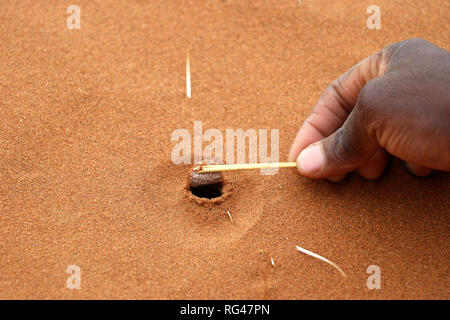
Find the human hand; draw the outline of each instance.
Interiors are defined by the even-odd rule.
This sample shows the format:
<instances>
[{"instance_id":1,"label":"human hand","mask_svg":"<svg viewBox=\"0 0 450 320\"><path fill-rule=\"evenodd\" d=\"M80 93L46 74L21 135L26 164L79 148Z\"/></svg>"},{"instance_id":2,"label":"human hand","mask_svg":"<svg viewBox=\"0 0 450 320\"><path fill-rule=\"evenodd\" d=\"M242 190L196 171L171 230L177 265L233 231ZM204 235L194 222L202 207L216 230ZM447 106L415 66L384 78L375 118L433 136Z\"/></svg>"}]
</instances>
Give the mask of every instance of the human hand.
<instances>
[{"instance_id":1,"label":"human hand","mask_svg":"<svg viewBox=\"0 0 450 320\"><path fill-rule=\"evenodd\" d=\"M434 170L450 171L450 53L422 39L412 39L390 45L379 52L363 60L342 75L326 89L298 132L289 154L289 161L297 161L297 167L300 174L312 178L326 178L332 181L341 181L348 172L356 170L365 179L376 179L381 175L391 155L406 161L408 169L417 176L426 176Z\"/></svg>"}]
</instances>

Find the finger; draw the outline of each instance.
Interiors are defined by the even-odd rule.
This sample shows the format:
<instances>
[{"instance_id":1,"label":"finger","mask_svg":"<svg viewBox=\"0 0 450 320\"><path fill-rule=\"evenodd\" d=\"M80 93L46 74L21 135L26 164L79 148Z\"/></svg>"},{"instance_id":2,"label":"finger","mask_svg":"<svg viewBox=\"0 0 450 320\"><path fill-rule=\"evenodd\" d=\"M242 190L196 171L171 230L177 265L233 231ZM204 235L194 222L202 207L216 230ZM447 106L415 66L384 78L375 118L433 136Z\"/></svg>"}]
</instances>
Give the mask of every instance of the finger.
<instances>
[{"instance_id":1,"label":"finger","mask_svg":"<svg viewBox=\"0 0 450 320\"><path fill-rule=\"evenodd\" d=\"M340 174L327 177L326 179L331 182L333 183L337 183L342 181L347 177L347 173L343 173L345 174Z\"/></svg>"},{"instance_id":2,"label":"finger","mask_svg":"<svg viewBox=\"0 0 450 320\"><path fill-rule=\"evenodd\" d=\"M390 156L383 148L379 148L376 152L368 161L368 162L359 167L357 171L362 177L368 180L375 180L379 178L383 172L389 160Z\"/></svg>"},{"instance_id":3,"label":"finger","mask_svg":"<svg viewBox=\"0 0 450 320\"><path fill-rule=\"evenodd\" d=\"M368 161L377 151L380 147L375 135L370 132L371 118L374 114L370 110L376 109L375 105L376 97L374 93L378 92L379 83L381 79L371 81L362 89L355 107L341 128L329 136L309 146L300 153L297 159L297 168L301 175L313 178L323 178L343 174L356 169Z\"/></svg>"},{"instance_id":4,"label":"finger","mask_svg":"<svg viewBox=\"0 0 450 320\"><path fill-rule=\"evenodd\" d=\"M409 172L418 177L426 177L430 175L433 171L433 169L427 168L422 166L416 165L412 163L406 163L406 168L407 168Z\"/></svg>"},{"instance_id":5,"label":"finger","mask_svg":"<svg viewBox=\"0 0 450 320\"><path fill-rule=\"evenodd\" d=\"M364 178L368 180L375 180L379 178L383 172L391 156L381 147L369 160L368 162L364 164L359 168L357 170L360 175ZM335 183L343 181L347 177L347 173L336 175L327 177L326 179L331 182Z\"/></svg>"},{"instance_id":6,"label":"finger","mask_svg":"<svg viewBox=\"0 0 450 320\"><path fill-rule=\"evenodd\" d=\"M321 96L311 112L298 132L289 153L289 161L295 161L301 151L309 145L323 139L336 131L343 124L354 107L356 103L361 90L367 82L384 74L387 67L386 50L383 50L363 60L343 74L328 87Z\"/></svg>"}]
</instances>

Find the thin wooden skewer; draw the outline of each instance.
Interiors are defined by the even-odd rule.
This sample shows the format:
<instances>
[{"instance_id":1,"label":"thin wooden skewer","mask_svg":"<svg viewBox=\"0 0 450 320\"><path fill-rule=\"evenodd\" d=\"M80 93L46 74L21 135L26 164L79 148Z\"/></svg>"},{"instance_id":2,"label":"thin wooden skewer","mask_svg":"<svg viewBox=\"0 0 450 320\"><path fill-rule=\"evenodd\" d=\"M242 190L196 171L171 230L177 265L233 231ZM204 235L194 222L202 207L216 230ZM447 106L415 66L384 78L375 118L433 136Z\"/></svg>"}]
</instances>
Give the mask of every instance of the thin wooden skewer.
<instances>
[{"instance_id":1,"label":"thin wooden skewer","mask_svg":"<svg viewBox=\"0 0 450 320\"><path fill-rule=\"evenodd\" d=\"M213 165L201 165L194 168L194 172L195 171L199 173L216 172L224 171L245 170L265 169L278 168L292 168L296 167L296 162L279 162L277 163L259 163L237 164Z\"/></svg>"}]
</instances>

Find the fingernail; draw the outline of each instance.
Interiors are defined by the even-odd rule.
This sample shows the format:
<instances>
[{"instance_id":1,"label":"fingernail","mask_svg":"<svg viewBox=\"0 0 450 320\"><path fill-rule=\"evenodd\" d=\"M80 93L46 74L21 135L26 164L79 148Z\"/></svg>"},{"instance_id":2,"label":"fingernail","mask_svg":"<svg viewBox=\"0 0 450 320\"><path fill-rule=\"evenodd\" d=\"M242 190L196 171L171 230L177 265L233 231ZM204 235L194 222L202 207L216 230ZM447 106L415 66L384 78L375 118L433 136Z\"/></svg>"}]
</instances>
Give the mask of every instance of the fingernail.
<instances>
[{"instance_id":1,"label":"fingernail","mask_svg":"<svg viewBox=\"0 0 450 320\"><path fill-rule=\"evenodd\" d=\"M319 145L314 145L316 146L309 147L303 150L300 154L297 159L297 166L301 169L302 173L313 174L323 169L325 165L325 161L320 147Z\"/></svg>"}]
</instances>

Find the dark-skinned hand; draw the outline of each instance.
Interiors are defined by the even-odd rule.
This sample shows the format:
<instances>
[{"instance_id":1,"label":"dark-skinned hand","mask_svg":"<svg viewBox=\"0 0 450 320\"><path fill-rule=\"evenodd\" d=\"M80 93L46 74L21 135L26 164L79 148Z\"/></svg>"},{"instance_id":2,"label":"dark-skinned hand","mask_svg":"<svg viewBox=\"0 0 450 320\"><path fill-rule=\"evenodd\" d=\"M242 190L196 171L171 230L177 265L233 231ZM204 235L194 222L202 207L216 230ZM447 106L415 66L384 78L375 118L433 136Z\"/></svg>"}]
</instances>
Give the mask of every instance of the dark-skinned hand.
<instances>
[{"instance_id":1,"label":"dark-skinned hand","mask_svg":"<svg viewBox=\"0 0 450 320\"><path fill-rule=\"evenodd\" d=\"M342 75L327 88L300 129L290 150L289 161L297 161L297 168L301 175L312 178L326 178L332 181L341 181L349 171L357 171L365 179L376 179L381 175L391 155L404 160L412 173L418 176L426 176L434 170L450 171L450 52L422 39L412 39L390 45L379 52L363 60Z\"/></svg>"}]
</instances>

